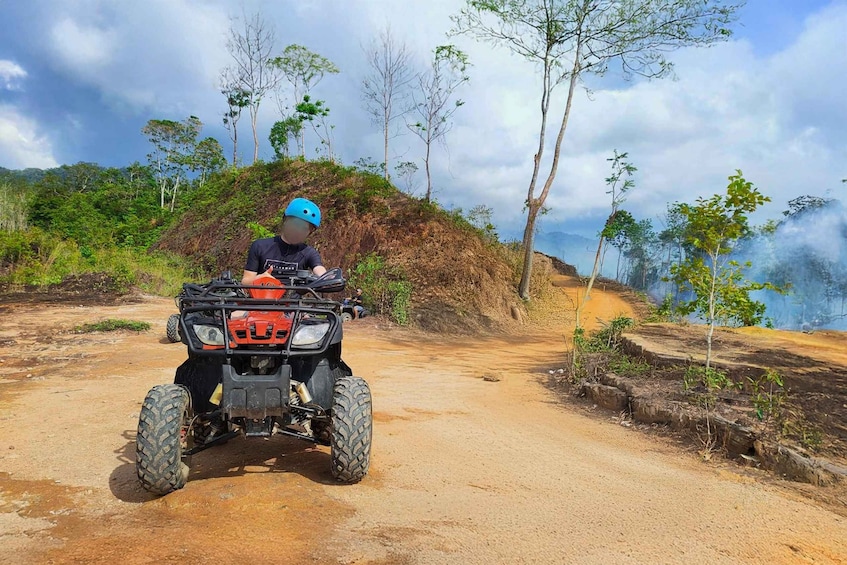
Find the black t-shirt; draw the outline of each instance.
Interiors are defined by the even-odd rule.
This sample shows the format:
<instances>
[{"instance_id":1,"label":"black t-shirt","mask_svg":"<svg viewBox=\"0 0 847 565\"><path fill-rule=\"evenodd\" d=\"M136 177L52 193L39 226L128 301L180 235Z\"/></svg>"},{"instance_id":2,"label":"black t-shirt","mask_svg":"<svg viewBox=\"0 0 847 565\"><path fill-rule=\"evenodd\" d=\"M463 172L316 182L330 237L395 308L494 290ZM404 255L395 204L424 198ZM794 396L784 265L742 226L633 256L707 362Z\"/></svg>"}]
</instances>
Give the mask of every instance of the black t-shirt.
<instances>
[{"instance_id":1,"label":"black t-shirt","mask_svg":"<svg viewBox=\"0 0 847 565\"><path fill-rule=\"evenodd\" d=\"M260 273L265 271L273 265L273 275L293 274L297 270L309 270L323 264L320 255L316 249L303 243L294 245L284 242L279 235L274 237L255 240L250 247L246 264L245 270Z\"/></svg>"}]
</instances>

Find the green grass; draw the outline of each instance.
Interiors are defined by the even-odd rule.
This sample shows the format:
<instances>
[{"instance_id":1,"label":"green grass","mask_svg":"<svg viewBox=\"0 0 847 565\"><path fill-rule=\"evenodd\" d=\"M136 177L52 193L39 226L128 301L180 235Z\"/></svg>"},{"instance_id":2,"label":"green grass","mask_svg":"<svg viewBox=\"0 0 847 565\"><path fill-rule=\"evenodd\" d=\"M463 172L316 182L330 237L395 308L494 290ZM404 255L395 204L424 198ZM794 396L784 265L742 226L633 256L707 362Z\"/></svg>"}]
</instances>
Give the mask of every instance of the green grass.
<instances>
[{"instance_id":1,"label":"green grass","mask_svg":"<svg viewBox=\"0 0 847 565\"><path fill-rule=\"evenodd\" d=\"M107 319L101 321L79 325L74 328L74 332L80 333L104 332L125 330L138 332L147 331L151 327L149 323L141 321L118 319Z\"/></svg>"},{"instance_id":2,"label":"green grass","mask_svg":"<svg viewBox=\"0 0 847 565\"><path fill-rule=\"evenodd\" d=\"M135 287L146 293L164 296L175 296L181 290L183 282L208 278L197 268L192 266L189 259L174 254L162 252L148 253L144 248L126 247L95 248L59 238L54 234L34 228L23 232L0 233L0 265L5 263L6 269L0 277L0 284L23 285L46 287L59 284L68 277L94 273L104 273L113 279L112 291L118 294L126 293Z\"/></svg>"}]
</instances>

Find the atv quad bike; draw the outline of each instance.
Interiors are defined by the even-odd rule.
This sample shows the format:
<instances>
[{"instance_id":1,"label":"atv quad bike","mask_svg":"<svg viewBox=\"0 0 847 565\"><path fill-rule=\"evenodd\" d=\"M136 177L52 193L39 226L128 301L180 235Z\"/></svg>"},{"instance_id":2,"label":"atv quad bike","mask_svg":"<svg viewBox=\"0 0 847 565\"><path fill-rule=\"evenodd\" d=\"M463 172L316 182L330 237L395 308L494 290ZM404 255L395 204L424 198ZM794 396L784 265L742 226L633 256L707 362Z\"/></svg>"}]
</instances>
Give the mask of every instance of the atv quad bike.
<instances>
[{"instance_id":1,"label":"atv quad bike","mask_svg":"<svg viewBox=\"0 0 847 565\"><path fill-rule=\"evenodd\" d=\"M146 396L140 413L136 444L136 471L143 488L160 496L183 487L187 483L191 456L242 434L249 438L264 438L279 434L330 447L330 470L333 477L343 483L356 483L368 473L372 433L371 393L365 380L354 375L341 358L342 328L339 303L322 297L319 293L341 292L346 284L340 269L332 269L319 278L303 271L277 278L262 274L251 286L236 283L229 272L203 285L185 283L178 298L180 338L188 350L188 360L178 368L173 384L157 385Z\"/></svg>"},{"instance_id":2,"label":"atv quad bike","mask_svg":"<svg viewBox=\"0 0 847 565\"><path fill-rule=\"evenodd\" d=\"M354 312L354 306L346 300L341 303L341 319L343 323L345 323L356 319ZM367 317L370 313L367 309L363 309L358 318L361 319Z\"/></svg>"}]
</instances>

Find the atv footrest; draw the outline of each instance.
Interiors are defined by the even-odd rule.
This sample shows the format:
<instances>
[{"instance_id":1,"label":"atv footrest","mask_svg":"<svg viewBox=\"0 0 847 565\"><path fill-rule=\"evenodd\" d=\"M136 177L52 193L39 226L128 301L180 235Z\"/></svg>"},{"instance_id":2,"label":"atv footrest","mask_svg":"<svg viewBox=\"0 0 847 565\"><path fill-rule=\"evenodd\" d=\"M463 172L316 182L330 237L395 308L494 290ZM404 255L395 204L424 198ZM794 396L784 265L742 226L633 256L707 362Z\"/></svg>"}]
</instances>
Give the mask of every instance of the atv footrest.
<instances>
[{"instance_id":1,"label":"atv footrest","mask_svg":"<svg viewBox=\"0 0 847 565\"><path fill-rule=\"evenodd\" d=\"M236 372L231 365L225 364L222 368L222 386L223 390L222 405L223 411L231 418L243 417L253 420L263 420L270 416L281 416L288 412L289 408L290 387L291 365L282 365L275 373L267 375L259 375L253 374L241 375Z\"/></svg>"}]
</instances>

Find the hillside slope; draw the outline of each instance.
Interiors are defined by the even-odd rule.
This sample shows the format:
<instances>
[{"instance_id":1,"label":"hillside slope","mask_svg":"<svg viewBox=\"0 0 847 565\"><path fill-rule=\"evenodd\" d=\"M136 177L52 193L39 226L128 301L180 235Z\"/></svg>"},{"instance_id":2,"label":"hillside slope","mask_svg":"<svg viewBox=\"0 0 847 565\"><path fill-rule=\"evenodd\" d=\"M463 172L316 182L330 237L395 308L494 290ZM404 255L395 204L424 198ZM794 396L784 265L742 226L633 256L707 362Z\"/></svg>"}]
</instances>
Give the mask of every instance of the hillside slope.
<instances>
[{"instance_id":1,"label":"hillside slope","mask_svg":"<svg viewBox=\"0 0 847 565\"><path fill-rule=\"evenodd\" d=\"M324 222L309 242L319 250L326 266L339 266L347 273L368 254L376 253L384 259L385 271L412 284L410 321L424 329L454 332L489 330L516 325L511 313L515 309L523 313L523 306L515 291L515 266L508 251L499 245L486 241L483 234L459 216L401 193L377 176L326 163L292 161L255 165L217 179L195 197L197 201L175 226L164 233L156 248L191 256L212 272L228 269L241 273L251 241L259 234L248 226L253 221L273 232L279 231L283 207L294 197L305 197L317 202L324 213ZM549 273L549 266L538 268L538 283Z\"/></svg>"}]
</instances>

